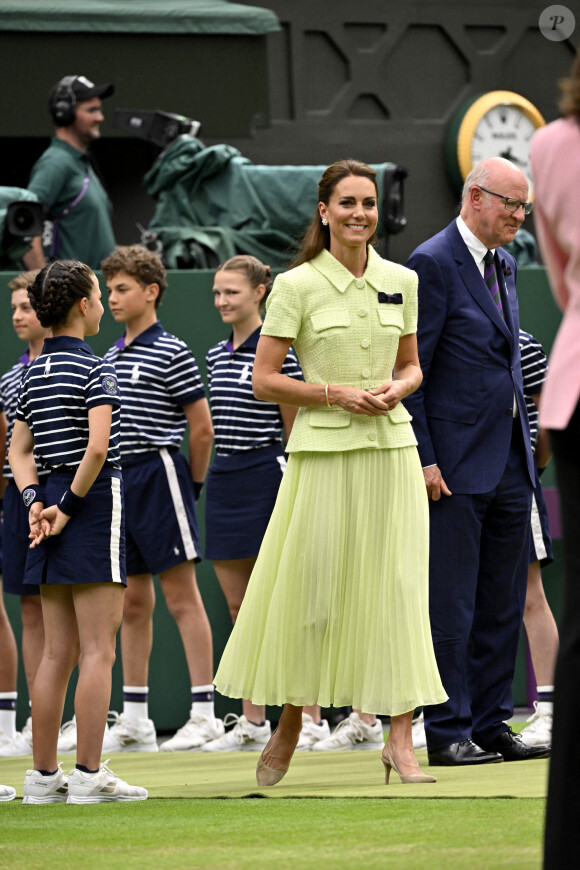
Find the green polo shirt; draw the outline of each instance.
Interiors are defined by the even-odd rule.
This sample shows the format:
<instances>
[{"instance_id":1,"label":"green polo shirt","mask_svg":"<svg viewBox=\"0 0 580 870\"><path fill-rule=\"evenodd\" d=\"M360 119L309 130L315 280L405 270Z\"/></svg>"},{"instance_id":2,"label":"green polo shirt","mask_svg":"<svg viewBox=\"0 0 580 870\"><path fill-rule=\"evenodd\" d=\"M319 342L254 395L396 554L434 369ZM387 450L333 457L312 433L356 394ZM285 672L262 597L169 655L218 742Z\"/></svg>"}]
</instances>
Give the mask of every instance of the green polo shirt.
<instances>
[{"instance_id":1,"label":"green polo shirt","mask_svg":"<svg viewBox=\"0 0 580 870\"><path fill-rule=\"evenodd\" d=\"M99 179L92 168L88 155L57 138L53 138L50 145L33 167L28 187L45 206L50 218L54 219L77 197L82 187L88 169L90 181L85 194L81 200L59 223L61 244L58 255L60 259L75 258L95 269L100 268L100 263L116 247L111 221L111 204ZM50 255L49 249L45 248L45 255Z\"/></svg>"}]
</instances>

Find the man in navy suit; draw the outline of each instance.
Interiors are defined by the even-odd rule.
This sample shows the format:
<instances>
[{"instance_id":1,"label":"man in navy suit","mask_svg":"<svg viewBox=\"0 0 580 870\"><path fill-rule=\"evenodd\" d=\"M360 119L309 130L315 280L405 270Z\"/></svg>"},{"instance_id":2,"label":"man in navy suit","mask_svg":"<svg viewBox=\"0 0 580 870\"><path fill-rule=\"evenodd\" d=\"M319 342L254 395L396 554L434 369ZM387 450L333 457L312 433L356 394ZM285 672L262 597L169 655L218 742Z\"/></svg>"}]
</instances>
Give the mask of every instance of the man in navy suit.
<instances>
[{"instance_id":1,"label":"man in navy suit","mask_svg":"<svg viewBox=\"0 0 580 870\"><path fill-rule=\"evenodd\" d=\"M522 620L527 577L520 556L527 545L534 468L523 389L518 338L519 322L516 292L516 262L501 246L511 242L529 210L527 180L521 171L504 158L490 158L478 164L465 180L460 216L441 232L418 247L405 264L419 274L418 347L424 379L419 390L404 401L412 416L430 503L430 617L437 662L449 701L423 709L430 765L461 765L545 757L549 746L526 746L505 723L514 714L511 687Z\"/></svg>"}]
</instances>

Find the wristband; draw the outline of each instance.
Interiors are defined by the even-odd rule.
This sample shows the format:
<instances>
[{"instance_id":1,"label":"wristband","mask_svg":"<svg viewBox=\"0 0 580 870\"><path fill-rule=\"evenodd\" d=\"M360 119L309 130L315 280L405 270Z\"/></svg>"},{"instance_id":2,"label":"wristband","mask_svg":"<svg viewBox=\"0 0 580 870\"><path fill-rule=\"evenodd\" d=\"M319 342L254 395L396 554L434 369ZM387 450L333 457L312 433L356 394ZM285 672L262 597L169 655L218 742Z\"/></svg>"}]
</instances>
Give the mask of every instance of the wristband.
<instances>
[{"instance_id":1,"label":"wristband","mask_svg":"<svg viewBox=\"0 0 580 870\"><path fill-rule=\"evenodd\" d=\"M201 492L203 488L204 482L199 482L193 481L194 495L195 501L197 502L198 501L201 494Z\"/></svg>"},{"instance_id":2,"label":"wristband","mask_svg":"<svg viewBox=\"0 0 580 870\"><path fill-rule=\"evenodd\" d=\"M58 505L59 510L71 517L77 514L84 504L85 498L77 495L70 489L67 489L63 494Z\"/></svg>"},{"instance_id":3,"label":"wristband","mask_svg":"<svg viewBox=\"0 0 580 870\"><path fill-rule=\"evenodd\" d=\"M24 506L28 509L35 502L40 502L44 503L45 499L45 488L41 485L37 483L26 487L22 491L21 495L22 495Z\"/></svg>"}]
</instances>

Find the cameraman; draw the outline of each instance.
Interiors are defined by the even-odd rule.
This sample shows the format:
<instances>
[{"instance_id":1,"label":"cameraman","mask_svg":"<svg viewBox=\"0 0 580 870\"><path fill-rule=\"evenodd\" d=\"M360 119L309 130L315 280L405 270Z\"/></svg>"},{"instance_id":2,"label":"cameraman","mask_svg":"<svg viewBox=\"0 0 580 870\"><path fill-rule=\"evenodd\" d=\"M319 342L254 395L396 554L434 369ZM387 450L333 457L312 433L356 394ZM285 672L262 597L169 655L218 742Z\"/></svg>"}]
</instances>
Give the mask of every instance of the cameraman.
<instances>
[{"instance_id":1,"label":"cameraman","mask_svg":"<svg viewBox=\"0 0 580 870\"><path fill-rule=\"evenodd\" d=\"M78 259L93 268L100 268L100 262L116 247L111 221L111 204L101 182L94 169L88 152L90 144L100 137L100 125L103 121L101 98L109 97L114 89L112 84L96 85L84 76L65 76L54 85L49 94L49 110L55 125L55 134L49 146L33 167L28 189L38 196L48 212L44 235L33 240L31 249L22 257L26 268L41 268L50 259Z\"/></svg>"}]
</instances>

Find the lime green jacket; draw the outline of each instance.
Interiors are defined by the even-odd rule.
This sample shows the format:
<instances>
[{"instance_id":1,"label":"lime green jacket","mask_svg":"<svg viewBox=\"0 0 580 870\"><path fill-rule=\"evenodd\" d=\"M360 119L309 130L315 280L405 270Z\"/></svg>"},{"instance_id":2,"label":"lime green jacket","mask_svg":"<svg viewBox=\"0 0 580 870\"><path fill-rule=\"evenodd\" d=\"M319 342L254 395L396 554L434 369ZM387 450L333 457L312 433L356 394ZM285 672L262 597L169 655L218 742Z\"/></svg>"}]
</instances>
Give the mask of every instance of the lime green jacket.
<instances>
[{"instance_id":1,"label":"lime green jacket","mask_svg":"<svg viewBox=\"0 0 580 870\"><path fill-rule=\"evenodd\" d=\"M268 301L262 335L291 339L298 356L306 382L321 384L341 384L369 390L391 379L400 336L416 332L417 320L417 274L404 267L383 259L370 247L365 276L357 279L325 249L312 260L278 276ZM338 407L300 408L287 446L288 452L309 451L331 452L366 448L399 448L417 444L410 422L411 416L400 402L387 416L371 417L353 414Z\"/></svg>"}]
</instances>

